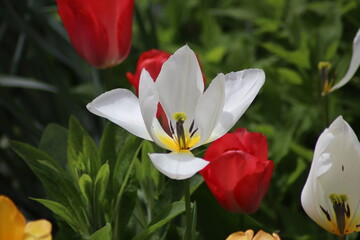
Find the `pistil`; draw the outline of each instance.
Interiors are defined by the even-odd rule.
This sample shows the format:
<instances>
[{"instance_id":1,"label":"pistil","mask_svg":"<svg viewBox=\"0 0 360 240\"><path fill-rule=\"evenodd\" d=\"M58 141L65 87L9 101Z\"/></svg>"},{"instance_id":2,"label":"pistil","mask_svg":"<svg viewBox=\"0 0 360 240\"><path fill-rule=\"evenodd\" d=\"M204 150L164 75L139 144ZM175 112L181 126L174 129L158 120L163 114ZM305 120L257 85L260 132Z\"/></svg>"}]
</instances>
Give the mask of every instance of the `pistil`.
<instances>
[{"instance_id":1,"label":"pistil","mask_svg":"<svg viewBox=\"0 0 360 240\"><path fill-rule=\"evenodd\" d=\"M348 203L347 204L348 199L347 195L343 194L331 194L329 197L333 205L333 207L336 217L336 221L338 229L340 233L340 234L344 234L344 232L346 224L346 218L349 218L350 216L350 209Z\"/></svg>"},{"instance_id":2,"label":"pistil","mask_svg":"<svg viewBox=\"0 0 360 240\"><path fill-rule=\"evenodd\" d=\"M187 150L186 136L185 135L184 127L183 125L186 119L186 114L182 112L177 112L173 114L173 117L176 122L176 140L178 143L180 150ZM173 132L173 129L172 130Z\"/></svg>"}]
</instances>

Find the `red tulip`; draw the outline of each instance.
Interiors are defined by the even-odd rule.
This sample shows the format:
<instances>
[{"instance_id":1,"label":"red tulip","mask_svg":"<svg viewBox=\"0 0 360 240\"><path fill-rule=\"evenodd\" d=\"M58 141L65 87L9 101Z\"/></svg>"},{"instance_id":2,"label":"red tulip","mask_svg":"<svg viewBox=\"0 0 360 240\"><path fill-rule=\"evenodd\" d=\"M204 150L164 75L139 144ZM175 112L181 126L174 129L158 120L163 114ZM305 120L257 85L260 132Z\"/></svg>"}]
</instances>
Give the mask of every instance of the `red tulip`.
<instances>
[{"instance_id":1,"label":"red tulip","mask_svg":"<svg viewBox=\"0 0 360 240\"><path fill-rule=\"evenodd\" d=\"M109 68L122 62L127 56L130 50L132 33L132 21L134 0L109 0L105 1L101 0L57 0L58 12L69 35L72 44L80 56L92 65L98 68Z\"/></svg>"},{"instance_id":2,"label":"red tulip","mask_svg":"<svg viewBox=\"0 0 360 240\"><path fill-rule=\"evenodd\" d=\"M255 213L258 209L260 204L268 189L274 166L273 162L267 159L268 155L268 147L266 137L262 134L249 132L245 129L241 128L232 133L226 134L211 144L205 154L204 159L211 162L200 172L211 191L221 206L231 212L246 214Z\"/></svg>"}]
</instances>

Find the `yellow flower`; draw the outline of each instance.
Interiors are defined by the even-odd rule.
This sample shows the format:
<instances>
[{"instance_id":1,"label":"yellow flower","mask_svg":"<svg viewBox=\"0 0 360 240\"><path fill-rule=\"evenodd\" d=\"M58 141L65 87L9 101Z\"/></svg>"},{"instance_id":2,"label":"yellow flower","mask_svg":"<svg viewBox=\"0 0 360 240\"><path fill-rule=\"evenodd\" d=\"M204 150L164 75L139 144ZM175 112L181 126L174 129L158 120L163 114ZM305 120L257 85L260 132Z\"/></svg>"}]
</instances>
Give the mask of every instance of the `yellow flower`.
<instances>
[{"instance_id":1,"label":"yellow flower","mask_svg":"<svg viewBox=\"0 0 360 240\"><path fill-rule=\"evenodd\" d=\"M225 240L280 240L280 238L277 234L273 233L272 235L261 230L257 232L257 233L254 237L254 231L250 229L244 232L240 231L232 234Z\"/></svg>"},{"instance_id":2,"label":"yellow flower","mask_svg":"<svg viewBox=\"0 0 360 240\"><path fill-rule=\"evenodd\" d=\"M52 227L50 222L46 220L41 220L33 221L26 223L26 219L11 200L5 196L0 195L0 240L52 240L51 231Z\"/></svg>"}]
</instances>

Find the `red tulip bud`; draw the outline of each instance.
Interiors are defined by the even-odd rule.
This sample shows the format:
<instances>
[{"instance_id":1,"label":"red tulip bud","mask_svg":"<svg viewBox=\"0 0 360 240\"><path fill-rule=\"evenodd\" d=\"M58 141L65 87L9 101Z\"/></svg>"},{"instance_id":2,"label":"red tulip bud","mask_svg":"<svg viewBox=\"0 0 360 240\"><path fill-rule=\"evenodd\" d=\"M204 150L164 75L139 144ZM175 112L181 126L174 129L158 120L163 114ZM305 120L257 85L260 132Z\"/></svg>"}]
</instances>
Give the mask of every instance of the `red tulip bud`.
<instances>
[{"instance_id":1,"label":"red tulip bud","mask_svg":"<svg viewBox=\"0 0 360 240\"><path fill-rule=\"evenodd\" d=\"M57 0L58 12L68 33L71 42L78 54L92 65L98 68L108 68L116 65L122 62L127 57L130 50L132 34L132 21L134 0L109 0L105 1L97 0Z\"/></svg>"},{"instance_id":2,"label":"red tulip bud","mask_svg":"<svg viewBox=\"0 0 360 240\"><path fill-rule=\"evenodd\" d=\"M264 135L260 133L255 133L249 132L245 129L240 128L233 133L226 134L211 144L205 154L204 159L211 162L200 172L211 191L221 206L231 212L246 214L253 213L257 211L268 189L270 182L274 166L273 162L267 159L268 155L268 148L267 141Z\"/></svg>"}]
</instances>

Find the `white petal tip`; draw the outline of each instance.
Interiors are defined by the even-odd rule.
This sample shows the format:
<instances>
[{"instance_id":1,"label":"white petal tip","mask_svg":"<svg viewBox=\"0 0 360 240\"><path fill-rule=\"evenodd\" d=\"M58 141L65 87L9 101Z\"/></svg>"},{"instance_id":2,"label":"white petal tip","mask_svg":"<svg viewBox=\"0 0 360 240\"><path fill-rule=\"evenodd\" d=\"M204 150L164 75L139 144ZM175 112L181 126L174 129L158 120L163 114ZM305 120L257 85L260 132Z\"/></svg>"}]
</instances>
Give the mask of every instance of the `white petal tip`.
<instances>
[{"instance_id":1,"label":"white petal tip","mask_svg":"<svg viewBox=\"0 0 360 240\"><path fill-rule=\"evenodd\" d=\"M149 154L151 160L156 168L162 173L171 179L180 180L186 179L191 177L204 168L209 162L199 158L194 157L190 152L188 153L180 153L158 154Z\"/></svg>"}]
</instances>

